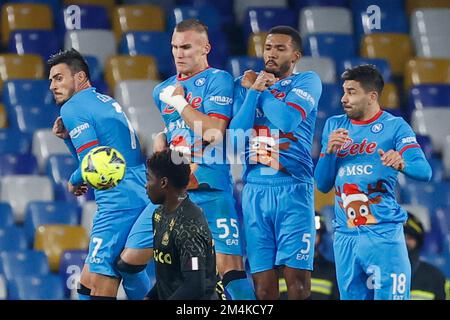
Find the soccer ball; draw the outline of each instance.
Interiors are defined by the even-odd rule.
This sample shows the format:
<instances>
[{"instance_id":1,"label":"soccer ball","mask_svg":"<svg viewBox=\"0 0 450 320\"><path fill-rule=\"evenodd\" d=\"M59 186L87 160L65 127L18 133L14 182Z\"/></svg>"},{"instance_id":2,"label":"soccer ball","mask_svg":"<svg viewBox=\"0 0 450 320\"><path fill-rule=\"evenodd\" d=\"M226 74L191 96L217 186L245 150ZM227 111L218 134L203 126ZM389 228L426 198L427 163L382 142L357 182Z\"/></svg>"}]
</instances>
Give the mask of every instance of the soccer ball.
<instances>
[{"instance_id":1,"label":"soccer ball","mask_svg":"<svg viewBox=\"0 0 450 320\"><path fill-rule=\"evenodd\" d=\"M104 190L112 188L118 185L125 175L126 163L124 158L120 152L113 148L105 146L99 146L89 151L83 159L81 165L82 177L84 181L97 190Z\"/></svg>"}]
</instances>

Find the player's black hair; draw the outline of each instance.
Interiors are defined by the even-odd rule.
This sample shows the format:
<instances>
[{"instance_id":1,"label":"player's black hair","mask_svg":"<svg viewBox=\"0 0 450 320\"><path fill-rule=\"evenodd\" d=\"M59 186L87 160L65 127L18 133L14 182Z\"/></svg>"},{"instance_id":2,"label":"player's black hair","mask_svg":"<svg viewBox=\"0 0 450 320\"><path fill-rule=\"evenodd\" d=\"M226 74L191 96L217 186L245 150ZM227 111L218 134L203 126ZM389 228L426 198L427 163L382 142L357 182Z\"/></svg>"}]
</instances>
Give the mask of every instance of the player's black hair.
<instances>
[{"instance_id":1,"label":"player's black hair","mask_svg":"<svg viewBox=\"0 0 450 320\"><path fill-rule=\"evenodd\" d=\"M268 32L268 34L282 34L290 36L292 40L292 42L294 49L300 51L298 52L302 52L302 39L298 31L293 28L289 26L278 26L271 28Z\"/></svg>"},{"instance_id":2,"label":"player's black hair","mask_svg":"<svg viewBox=\"0 0 450 320\"><path fill-rule=\"evenodd\" d=\"M342 81L353 80L359 82L362 88L367 92L372 91L376 91L380 97L384 86L384 82L383 78L381 74L374 65L367 64L365 65L360 65L353 68L347 69L344 72L341 76Z\"/></svg>"},{"instance_id":3,"label":"player's black hair","mask_svg":"<svg viewBox=\"0 0 450 320\"><path fill-rule=\"evenodd\" d=\"M67 64L73 75L74 74L81 71L85 72L86 76L90 81L90 75L89 68L87 63L81 54L77 50L73 49L63 51L59 51L59 52L51 56L47 61L48 73L52 67L62 63Z\"/></svg>"},{"instance_id":4,"label":"player's black hair","mask_svg":"<svg viewBox=\"0 0 450 320\"><path fill-rule=\"evenodd\" d=\"M193 30L200 33L206 33L207 36L208 34L208 27L204 23L197 19L187 19L178 23L175 27L175 31L178 32L182 32L186 31Z\"/></svg>"},{"instance_id":5,"label":"player's black hair","mask_svg":"<svg viewBox=\"0 0 450 320\"><path fill-rule=\"evenodd\" d=\"M404 226L404 233L411 236L416 239L417 243L417 248L421 248L423 244L424 240L424 235L425 231L423 225L419 219L414 215L409 212L408 213L408 218Z\"/></svg>"},{"instance_id":6,"label":"player's black hair","mask_svg":"<svg viewBox=\"0 0 450 320\"><path fill-rule=\"evenodd\" d=\"M191 172L189 164L185 161L183 161L183 155L180 153L169 149L165 151L155 152L147 161L147 166L150 171L158 178L166 177L171 185L177 189L182 189L186 188L189 182L189 178Z\"/></svg>"}]
</instances>

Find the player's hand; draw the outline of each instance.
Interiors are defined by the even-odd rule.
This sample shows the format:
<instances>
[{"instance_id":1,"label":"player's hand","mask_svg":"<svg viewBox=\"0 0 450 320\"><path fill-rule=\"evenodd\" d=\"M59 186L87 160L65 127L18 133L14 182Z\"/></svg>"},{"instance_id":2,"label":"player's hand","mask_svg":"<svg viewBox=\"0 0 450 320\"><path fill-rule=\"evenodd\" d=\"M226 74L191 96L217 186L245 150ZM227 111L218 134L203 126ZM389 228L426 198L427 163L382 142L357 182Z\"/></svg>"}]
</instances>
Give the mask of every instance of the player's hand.
<instances>
[{"instance_id":1,"label":"player's hand","mask_svg":"<svg viewBox=\"0 0 450 320\"><path fill-rule=\"evenodd\" d=\"M337 128L339 129L335 130L329 134L327 147L326 149L326 153L329 154L335 153L344 145L348 138L348 130L347 130L343 128Z\"/></svg>"},{"instance_id":2,"label":"player's hand","mask_svg":"<svg viewBox=\"0 0 450 320\"><path fill-rule=\"evenodd\" d=\"M53 126L52 131L57 137L62 139L66 139L69 137L69 133L67 129L65 127L61 117L59 116L55 121Z\"/></svg>"},{"instance_id":3,"label":"player's hand","mask_svg":"<svg viewBox=\"0 0 450 320\"><path fill-rule=\"evenodd\" d=\"M256 80L258 76L255 71L251 70L246 70L248 71L245 71L243 76L241 79L241 84L243 87L248 89L249 88L253 85Z\"/></svg>"},{"instance_id":4,"label":"player's hand","mask_svg":"<svg viewBox=\"0 0 450 320\"><path fill-rule=\"evenodd\" d=\"M87 184L83 183L80 185L75 186L68 182L67 187L69 192L75 195L75 196L79 196L84 195L88 190L88 188Z\"/></svg>"},{"instance_id":5,"label":"player's hand","mask_svg":"<svg viewBox=\"0 0 450 320\"><path fill-rule=\"evenodd\" d=\"M251 88L258 91L263 91L273 84L278 81L278 77L277 79L273 74L263 71L261 71L255 81Z\"/></svg>"},{"instance_id":6,"label":"player's hand","mask_svg":"<svg viewBox=\"0 0 450 320\"><path fill-rule=\"evenodd\" d=\"M166 87L160 92L159 97L161 101L173 107L177 110L180 115L184 109L188 104L184 96L184 90L182 86L178 84L176 86L170 85Z\"/></svg>"},{"instance_id":7,"label":"player's hand","mask_svg":"<svg viewBox=\"0 0 450 320\"><path fill-rule=\"evenodd\" d=\"M384 166L391 167L395 169L400 171L404 169L405 167L405 163L402 157L399 152L392 150L392 149L386 152L385 153L382 149L378 149L378 153L380 156L381 161Z\"/></svg>"}]
</instances>

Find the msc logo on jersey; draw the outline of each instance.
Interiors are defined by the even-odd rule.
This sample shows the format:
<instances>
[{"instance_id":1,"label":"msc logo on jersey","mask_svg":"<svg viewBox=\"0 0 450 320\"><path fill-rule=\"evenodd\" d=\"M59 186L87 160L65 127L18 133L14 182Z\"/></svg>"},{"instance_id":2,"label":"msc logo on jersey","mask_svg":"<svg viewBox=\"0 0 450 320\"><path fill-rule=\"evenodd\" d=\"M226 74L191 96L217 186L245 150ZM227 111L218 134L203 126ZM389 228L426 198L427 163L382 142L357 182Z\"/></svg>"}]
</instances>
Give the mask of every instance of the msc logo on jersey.
<instances>
[{"instance_id":1,"label":"msc logo on jersey","mask_svg":"<svg viewBox=\"0 0 450 320\"><path fill-rule=\"evenodd\" d=\"M346 176L367 175L371 175L373 172L373 166L371 165L354 165L350 166L346 166L339 169L338 174L341 177Z\"/></svg>"},{"instance_id":2,"label":"msc logo on jersey","mask_svg":"<svg viewBox=\"0 0 450 320\"><path fill-rule=\"evenodd\" d=\"M290 79L286 79L288 80L284 80L279 84L284 87L285 86L287 86L292 83L292 80Z\"/></svg>"},{"instance_id":3,"label":"msc logo on jersey","mask_svg":"<svg viewBox=\"0 0 450 320\"><path fill-rule=\"evenodd\" d=\"M195 86L199 87L203 86L206 82L206 78L204 77L198 79L194 82Z\"/></svg>"},{"instance_id":4,"label":"msc logo on jersey","mask_svg":"<svg viewBox=\"0 0 450 320\"><path fill-rule=\"evenodd\" d=\"M88 129L90 127L88 123L84 123L71 130L69 134L72 139L79 137L83 130Z\"/></svg>"},{"instance_id":5,"label":"msc logo on jersey","mask_svg":"<svg viewBox=\"0 0 450 320\"><path fill-rule=\"evenodd\" d=\"M378 133L382 131L384 127L382 123L378 123L374 124L371 128L371 132L374 133Z\"/></svg>"}]
</instances>

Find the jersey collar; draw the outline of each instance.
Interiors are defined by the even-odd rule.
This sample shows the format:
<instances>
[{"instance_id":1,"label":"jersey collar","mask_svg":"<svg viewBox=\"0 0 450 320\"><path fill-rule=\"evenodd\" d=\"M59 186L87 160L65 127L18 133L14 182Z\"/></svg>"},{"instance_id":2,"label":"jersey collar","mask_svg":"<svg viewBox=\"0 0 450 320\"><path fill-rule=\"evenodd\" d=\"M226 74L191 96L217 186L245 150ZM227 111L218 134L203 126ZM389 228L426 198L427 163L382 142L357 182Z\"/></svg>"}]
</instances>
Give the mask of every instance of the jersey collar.
<instances>
[{"instance_id":1,"label":"jersey collar","mask_svg":"<svg viewBox=\"0 0 450 320\"><path fill-rule=\"evenodd\" d=\"M207 66L206 68L198 72L191 75L192 76L185 77L181 77L181 74L177 74L177 80L180 81L184 81L189 79L197 75L210 68L210 66Z\"/></svg>"},{"instance_id":2,"label":"jersey collar","mask_svg":"<svg viewBox=\"0 0 450 320\"><path fill-rule=\"evenodd\" d=\"M380 118L383 113L383 110L380 110L377 114L370 119L362 121L354 120L351 119L351 123L353 124L360 125L364 125L369 124L375 121Z\"/></svg>"}]
</instances>

